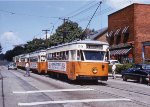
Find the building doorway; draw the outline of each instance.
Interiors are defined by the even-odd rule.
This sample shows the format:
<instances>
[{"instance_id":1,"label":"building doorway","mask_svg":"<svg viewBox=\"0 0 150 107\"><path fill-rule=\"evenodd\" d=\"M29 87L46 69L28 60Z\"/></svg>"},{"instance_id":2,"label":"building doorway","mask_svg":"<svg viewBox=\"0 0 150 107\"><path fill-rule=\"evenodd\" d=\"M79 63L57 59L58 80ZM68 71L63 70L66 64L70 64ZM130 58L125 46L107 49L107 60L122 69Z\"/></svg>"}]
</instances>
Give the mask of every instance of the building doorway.
<instances>
[{"instance_id":1,"label":"building doorway","mask_svg":"<svg viewBox=\"0 0 150 107\"><path fill-rule=\"evenodd\" d=\"M150 62L150 53L149 55L150 51L150 41L145 41L147 42L142 42L142 61L143 63Z\"/></svg>"}]
</instances>

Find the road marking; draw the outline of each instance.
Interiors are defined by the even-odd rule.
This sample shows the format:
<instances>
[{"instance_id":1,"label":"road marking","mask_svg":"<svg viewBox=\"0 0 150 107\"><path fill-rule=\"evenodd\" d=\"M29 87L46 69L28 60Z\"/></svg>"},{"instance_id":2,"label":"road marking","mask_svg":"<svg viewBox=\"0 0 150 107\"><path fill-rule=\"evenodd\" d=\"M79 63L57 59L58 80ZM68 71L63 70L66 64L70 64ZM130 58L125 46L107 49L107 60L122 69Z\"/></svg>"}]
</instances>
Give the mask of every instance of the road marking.
<instances>
[{"instance_id":1,"label":"road marking","mask_svg":"<svg viewBox=\"0 0 150 107\"><path fill-rule=\"evenodd\" d=\"M18 106L31 106L38 105L51 104L57 104L70 103L81 103L94 102L103 102L116 101L132 101L130 99L120 98L121 99L117 98L112 99L114 98L110 99L85 99L75 100L71 100L57 101L52 101L38 102L24 103L18 103Z\"/></svg>"},{"instance_id":2,"label":"road marking","mask_svg":"<svg viewBox=\"0 0 150 107\"><path fill-rule=\"evenodd\" d=\"M19 91L21 92L17 91L13 91L13 93L18 94L22 94L35 93L48 92L60 92L73 91L90 91L95 89L88 88L86 89L65 89L51 90L39 90L35 91L37 90L33 91Z\"/></svg>"}]
</instances>

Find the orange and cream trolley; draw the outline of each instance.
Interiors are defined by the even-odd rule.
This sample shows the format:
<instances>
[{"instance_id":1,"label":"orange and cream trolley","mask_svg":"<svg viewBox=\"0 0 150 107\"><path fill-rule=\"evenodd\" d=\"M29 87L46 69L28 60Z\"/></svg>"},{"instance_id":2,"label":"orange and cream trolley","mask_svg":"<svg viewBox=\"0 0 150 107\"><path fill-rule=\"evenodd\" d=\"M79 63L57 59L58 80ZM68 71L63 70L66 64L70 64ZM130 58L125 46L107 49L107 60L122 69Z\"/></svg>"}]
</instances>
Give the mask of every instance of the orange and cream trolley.
<instances>
[{"instance_id":1,"label":"orange and cream trolley","mask_svg":"<svg viewBox=\"0 0 150 107\"><path fill-rule=\"evenodd\" d=\"M19 63L19 55L14 57L13 58L13 62L17 63L16 64L17 67Z\"/></svg>"},{"instance_id":2,"label":"orange and cream trolley","mask_svg":"<svg viewBox=\"0 0 150 107\"><path fill-rule=\"evenodd\" d=\"M25 65L28 61L29 63L29 54L22 54L18 56L17 56L19 60L17 63L17 67L20 68L24 69L25 67Z\"/></svg>"},{"instance_id":3,"label":"orange and cream trolley","mask_svg":"<svg viewBox=\"0 0 150 107\"><path fill-rule=\"evenodd\" d=\"M47 69L45 68L47 68L46 57L46 50L39 50L41 51L36 51L29 54L30 69L33 71L38 71L38 73L46 73Z\"/></svg>"},{"instance_id":4,"label":"orange and cream trolley","mask_svg":"<svg viewBox=\"0 0 150 107\"><path fill-rule=\"evenodd\" d=\"M107 81L108 77L108 63L105 61L106 51L108 47L108 44L104 42L89 40L84 40L80 41L77 41L60 45L52 47L47 49L46 54L47 52L47 64L48 70L47 72L51 74L51 73L53 74L54 73L58 75L58 76L62 74L66 75L70 80L83 79L102 80Z\"/></svg>"}]
</instances>

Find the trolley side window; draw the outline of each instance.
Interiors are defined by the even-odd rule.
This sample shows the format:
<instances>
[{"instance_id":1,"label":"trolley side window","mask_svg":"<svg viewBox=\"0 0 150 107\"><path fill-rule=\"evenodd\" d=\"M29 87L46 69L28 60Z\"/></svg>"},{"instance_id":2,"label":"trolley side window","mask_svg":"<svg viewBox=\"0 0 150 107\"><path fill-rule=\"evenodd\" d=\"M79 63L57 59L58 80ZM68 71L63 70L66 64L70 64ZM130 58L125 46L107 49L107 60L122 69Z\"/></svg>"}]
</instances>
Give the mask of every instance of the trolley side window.
<instances>
[{"instance_id":1,"label":"trolley side window","mask_svg":"<svg viewBox=\"0 0 150 107\"><path fill-rule=\"evenodd\" d=\"M25 62L29 62L29 58L27 58L26 57Z\"/></svg>"},{"instance_id":2,"label":"trolley side window","mask_svg":"<svg viewBox=\"0 0 150 107\"><path fill-rule=\"evenodd\" d=\"M71 60L76 60L76 50L71 50Z\"/></svg>"},{"instance_id":3,"label":"trolley side window","mask_svg":"<svg viewBox=\"0 0 150 107\"><path fill-rule=\"evenodd\" d=\"M104 53L106 52L94 51L84 51L85 59L88 60L104 60Z\"/></svg>"},{"instance_id":4,"label":"trolley side window","mask_svg":"<svg viewBox=\"0 0 150 107\"><path fill-rule=\"evenodd\" d=\"M53 53L49 53L48 55L47 53L47 60L52 60L53 59L52 54Z\"/></svg>"},{"instance_id":5,"label":"trolley side window","mask_svg":"<svg viewBox=\"0 0 150 107\"><path fill-rule=\"evenodd\" d=\"M19 62L19 58L16 58L16 62Z\"/></svg>"},{"instance_id":6,"label":"trolley side window","mask_svg":"<svg viewBox=\"0 0 150 107\"><path fill-rule=\"evenodd\" d=\"M78 61L82 60L83 62L84 59L82 50L78 50L77 53L77 59Z\"/></svg>"},{"instance_id":7,"label":"trolley side window","mask_svg":"<svg viewBox=\"0 0 150 107\"><path fill-rule=\"evenodd\" d=\"M21 62L25 62L25 58L21 58Z\"/></svg>"},{"instance_id":8,"label":"trolley side window","mask_svg":"<svg viewBox=\"0 0 150 107\"><path fill-rule=\"evenodd\" d=\"M61 51L63 52L59 52L51 53L47 54L47 60L68 60L69 56L68 57L69 53L68 51Z\"/></svg>"},{"instance_id":9,"label":"trolley side window","mask_svg":"<svg viewBox=\"0 0 150 107\"><path fill-rule=\"evenodd\" d=\"M36 57L31 57L30 60L30 62L38 62L38 58Z\"/></svg>"}]
</instances>

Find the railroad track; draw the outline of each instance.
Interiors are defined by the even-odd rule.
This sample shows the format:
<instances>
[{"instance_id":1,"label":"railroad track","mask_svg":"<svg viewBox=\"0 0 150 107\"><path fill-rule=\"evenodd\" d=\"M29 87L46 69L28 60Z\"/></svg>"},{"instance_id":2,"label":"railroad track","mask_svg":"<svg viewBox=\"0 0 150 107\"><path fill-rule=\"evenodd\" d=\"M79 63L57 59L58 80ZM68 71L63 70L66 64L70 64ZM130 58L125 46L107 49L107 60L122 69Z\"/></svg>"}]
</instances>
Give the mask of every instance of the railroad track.
<instances>
[{"instance_id":1,"label":"railroad track","mask_svg":"<svg viewBox=\"0 0 150 107\"><path fill-rule=\"evenodd\" d=\"M135 91L130 90L121 88L108 85L104 83L100 83L97 85L101 85L100 84L105 86L106 87L114 89L128 92L141 95L146 96L150 96L150 94L141 92ZM126 98L126 97L119 95L111 93L104 91L102 91L98 89L93 89L96 91L97 91L102 94L107 94L111 96L112 97L122 98ZM144 102L130 98L132 103L140 105L146 107L150 107L150 104L148 104ZM49 84L50 83L46 81L41 79L42 78L40 78L34 76L30 76L33 78L45 84ZM90 88L92 87L86 86L85 86L82 84L81 88L85 87ZM53 87L57 88L61 88L58 86L53 86ZM22 72L21 72L19 73L24 73ZM64 81L62 82L67 82L65 81ZM85 85L87 85L86 83ZM45 94L44 92L43 94Z\"/></svg>"},{"instance_id":2,"label":"railroad track","mask_svg":"<svg viewBox=\"0 0 150 107\"><path fill-rule=\"evenodd\" d=\"M4 87L3 82L4 84L3 80L3 76L1 72L2 72L0 67L0 75L1 87L2 99L2 105L3 103L2 107L5 107L5 98L4 91Z\"/></svg>"},{"instance_id":3,"label":"railroad track","mask_svg":"<svg viewBox=\"0 0 150 107\"><path fill-rule=\"evenodd\" d=\"M100 85L100 84L105 86L106 87L118 90L123 91L130 92L131 93L138 94L146 96L150 96L150 94L140 92L136 91L134 91L126 89L116 87L110 86L105 83L100 82L102 83L98 84ZM108 92L97 89L94 89L94 90L104 94L107 94L111 96L112 97L116 97L121 98L119 97L124 98L128 98L117 94L115 94ZM131 103L132 102L139 105L146 107L150 107L150 104L148 104L144 102L130 98L131 99ZM92 87L86 86L87 88L91 88Z\"/></svg>"}]
</instances>

